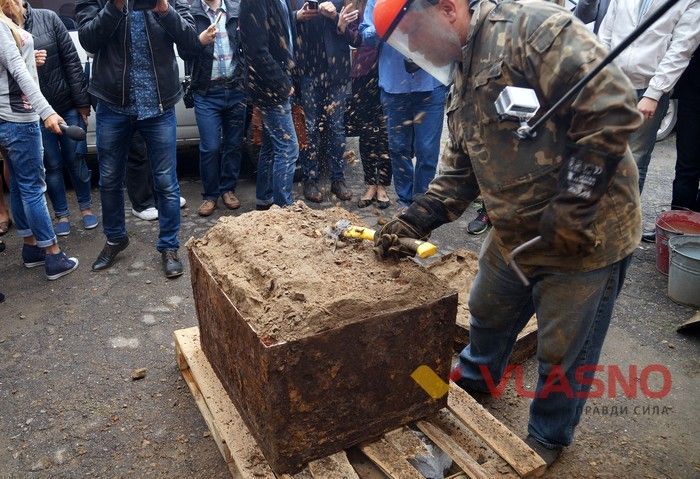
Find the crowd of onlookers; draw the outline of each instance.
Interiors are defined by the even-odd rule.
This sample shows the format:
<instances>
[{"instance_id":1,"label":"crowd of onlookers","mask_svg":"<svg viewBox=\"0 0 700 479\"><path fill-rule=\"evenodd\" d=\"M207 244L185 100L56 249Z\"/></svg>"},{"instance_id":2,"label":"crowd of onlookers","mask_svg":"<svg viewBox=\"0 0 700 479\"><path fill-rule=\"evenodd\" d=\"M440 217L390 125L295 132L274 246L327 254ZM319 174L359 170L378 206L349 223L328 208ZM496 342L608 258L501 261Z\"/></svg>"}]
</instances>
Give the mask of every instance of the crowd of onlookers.
<instances>
[{"instance_id":1,"label":"crowd of onlookers","mask_svg":"<svg viewBox=\"0 0 700 479\"><path fill-rule=\"evenodd\" d=\"M69 234L71 225L63 173L67 172L76 194L84 229L96 228L99 219L91 209L91 174L86 163L86 144L62 135L61 124L85 126L91 111L95 111L102 226L107 241L91 268L96 271L109 268L129 243L124 214L124 185L136 217L159 221L158 247L166 277L179 277L184 270L178 255L181 199L176 170L176 106L183 94L175 51L186 63L185 103L194 110L200 136L199 153L202 199L198 214L209 217L220 204L232 210L242 205L235 194L241 167L241 153L251 105L261 128L261 148L258 162L255 207L261 209L292 204L295 167L300 164L304 199L321 203L329 193L346 202L354 197L345 180L346 136L358 136L366 189L356 199L358 207L390 207L388 189L393 182L399 209L407 207L415 196L425 192L437 169L448 88L379 38L372 19L376 0L193 0L190 6L185 0L76 0L75 13L80 44L93 59L88 70L81 62L65 25L54 11L38 9L21 0L0 0L0 105L0 145L4 158L4 177L10 186L11 218L0 189L0 236L13 224L24 242L21 254L25 267L44 266L48 279L56 279L76 269L79 261L60 251L56 237ZM639 108L647 120L629 143L639 167L641 190L658 130L673 91L678 98L677 164L673 190L673 205L699 211L700 69L695 51L699 40L699 0L679 0L678 4L616 60L638 91ZM593 23L603 45L615 48L660 0L581 0L573 13L584 21ZM479 234L490 227L485 204L469 226L469 232ZM50 200L55 220L51 218L44 192ZM325 171L331 184L323 185Z\"/></svg>"}]
</instances>

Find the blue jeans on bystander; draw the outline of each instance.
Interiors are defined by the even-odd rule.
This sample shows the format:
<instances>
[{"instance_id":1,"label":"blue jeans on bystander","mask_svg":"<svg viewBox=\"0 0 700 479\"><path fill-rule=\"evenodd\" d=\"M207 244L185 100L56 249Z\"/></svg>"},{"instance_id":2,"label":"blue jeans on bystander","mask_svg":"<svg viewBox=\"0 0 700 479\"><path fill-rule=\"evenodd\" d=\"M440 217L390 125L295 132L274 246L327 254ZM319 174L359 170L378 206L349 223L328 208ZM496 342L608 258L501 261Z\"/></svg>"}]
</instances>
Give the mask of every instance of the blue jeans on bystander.
<instances>
[{"instance_id":1,"label":"blue jeans on bystander","mask_svg":"<svg viewBox=\"0 0 700 479\"><path fill-rule=\"evenodd\" d=\"M261 108L263 120L263 140L258 163L256 190L256 206L268 206L274 204L281 206L286 206L292 204L293 200L292 192L296 162L299 155L299 149L291 111L291 103L287 100L285 103L271 107L265 107Z\"/></svg>"},{"instance_id":2,"label":"blue jeans on bystander","mask_svg":"<svg viewBox=\"0 0 700 479\"><path fill-rule=\"evenodd\" d=\"M446 87L440 86L433 91L392 94L381 90L381 100L384 113L387 117L387 126L389 149L396 193L402 206L409 206L415 196L426 192L429 184L435 176L439 157L440 143L443 128ZM412 162L415 155L416 161L415 170Z\"/></svg>"},{"instance_id":3,"label":"blue jeans on bystander","mask_svg":"<svg viewBox=\"0 0 700 479\"><path fill-rule=\"evenodd\" d=\"M145 142L153 179L160 230L157 248L160 251L179 248L178 236L180 225L180 192L176 168L176 116L174 107L155 117L139 120L132 116L116 112L100 101L96 111L96 137L100 175L100 188L102 204L103 228L108 241L118 243L127 237L124 209L124 185L127 157L134 131L138 130Z\"/></svg>"},{"instance_id":4,"label":"blue jeans on bystander","mask_svg":"<svg viewBox=\"0 0 700 479\"><path fill-rule=\"evenodd\" d=\"M16 225L18 235L23 238L35 236L38 247L45 248L57 243L50 215L44 194L46 189L41 132L38 122L17 123L0 120L0 144L7 151L6 159L8 163L10 174L10 187L12 214Z\"/></svg>"},{"instance_id":5,"label":"blue jeans on bystander","mask_svg":"<svg viewBox=\"0 0 700 479\"><path fill-rule=\"evenodd\" d=\"M194 93L194 106L197 124L200 134L199 151L200 155L200 172L203 188L202 198L206 200L215 200L226 192L235 191L240 171L242 146L244 136L246 116L246 94L239 90L224 88L215 88L207 91L205 95Z\"/></svg>"},{"instance_id":6,"label":"blue jeans on bystander","mask_svg":"<svg viewBox=\"0 0 700 479\"><path fill-rule=\"evenodd\" d=\"M41 131L44 150L44 162L46 173L47 192L53 206L55 217L60 218L70 216L64 181L64 170L68 171L75 190L79 207L81 211L91 208L91 186L90 182L91 174L87 166L84 154L79 154L86 151L84 142L78 142L71 139L66 135L57 135L49 131L42 126ZM68 125L75 125L86 128L76 108L61 114Z\"/></svg>"}]
</instances>

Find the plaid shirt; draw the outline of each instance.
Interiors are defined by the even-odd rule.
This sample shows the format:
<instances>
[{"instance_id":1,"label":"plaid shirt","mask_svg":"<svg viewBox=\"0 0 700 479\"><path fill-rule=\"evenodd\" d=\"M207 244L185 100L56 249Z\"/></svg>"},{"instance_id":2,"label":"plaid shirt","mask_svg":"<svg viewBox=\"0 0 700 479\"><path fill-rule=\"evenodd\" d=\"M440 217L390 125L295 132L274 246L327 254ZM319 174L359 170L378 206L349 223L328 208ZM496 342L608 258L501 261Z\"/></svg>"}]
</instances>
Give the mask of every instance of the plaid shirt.
<instances>
[{"instance_id":1,"label":"plaid shirt","mask_svg":"<svg viewBox=\"0 0 700 479\"><path fill-rule=\"evenodd\" d=\"M235 69L234 56L231 47L226 28L228 16L226 9L225 2L222 0L219 9L214 10L203 0L201 0L202 7L213 24L219 11L224 12L217 25L217 31L214 43L214 60L212 66L212 70L211 81L233 77Z\"/></svg>"}]
</instances>

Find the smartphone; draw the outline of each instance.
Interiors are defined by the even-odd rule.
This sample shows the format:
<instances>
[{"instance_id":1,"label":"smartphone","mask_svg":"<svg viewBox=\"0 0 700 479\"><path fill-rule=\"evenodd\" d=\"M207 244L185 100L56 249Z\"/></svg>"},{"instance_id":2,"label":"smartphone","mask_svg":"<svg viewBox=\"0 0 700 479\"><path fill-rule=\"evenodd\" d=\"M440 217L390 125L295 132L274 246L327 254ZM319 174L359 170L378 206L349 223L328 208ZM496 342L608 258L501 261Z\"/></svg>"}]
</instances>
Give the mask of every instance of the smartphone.
<instances>
[{"instance_id":1,"label":"smartphone","mask_svg":"<svg viewBox=\"0 0 700 479\"><path fill-rule=\"evenodd\" d=\"M133 0L132 7L134 11L150 10L154 8L157 4L157 0Z\"/></svg>"},{"instance_id":2,"label":"smartphone","mask_svg":"<svg viewBox=\"0 0 700 479\"><path fill-rule=\"evenodd\" d=\"M309 6L308 8L312 10L318 10L319 5L319 1L317 0L307 0L306 2Z\"/></svg>"}]
</instances>

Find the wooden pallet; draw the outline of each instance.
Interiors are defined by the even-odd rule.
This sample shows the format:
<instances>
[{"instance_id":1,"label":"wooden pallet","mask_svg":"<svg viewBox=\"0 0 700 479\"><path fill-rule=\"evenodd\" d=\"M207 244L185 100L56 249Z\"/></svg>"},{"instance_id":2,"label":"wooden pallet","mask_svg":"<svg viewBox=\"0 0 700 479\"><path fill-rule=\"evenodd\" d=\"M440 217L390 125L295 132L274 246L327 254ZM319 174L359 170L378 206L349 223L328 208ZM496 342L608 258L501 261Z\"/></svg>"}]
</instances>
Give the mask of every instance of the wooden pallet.
<instances>
[{"instance_id":1,"label":"wooden pallet","mask_svg":"<svg viewBox=\"0 0 700 479\"><path fill-rule=\"evenodd\" d=\"M297 479L368 479L372 478L419 479L424 478L411 464L410 460L425 450L422 442L412 433L405 428L393 431L374 441L309 463L307 468L294 476L274 474L210 365L200 346L198 326L174 332L178 366L233 477L248 479L272 478ZM418 428L453 459L458 468L450 477L479 479L498 478L538 477L544 472L545 464L526 444L459 387L451 384L448 407L433 417L416 423Z\"/></svg>"}]
</instances>

